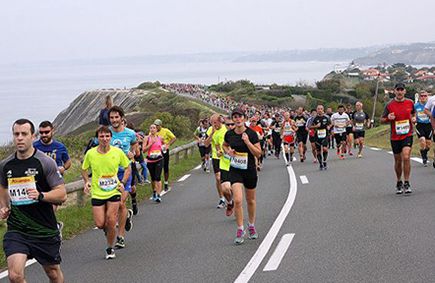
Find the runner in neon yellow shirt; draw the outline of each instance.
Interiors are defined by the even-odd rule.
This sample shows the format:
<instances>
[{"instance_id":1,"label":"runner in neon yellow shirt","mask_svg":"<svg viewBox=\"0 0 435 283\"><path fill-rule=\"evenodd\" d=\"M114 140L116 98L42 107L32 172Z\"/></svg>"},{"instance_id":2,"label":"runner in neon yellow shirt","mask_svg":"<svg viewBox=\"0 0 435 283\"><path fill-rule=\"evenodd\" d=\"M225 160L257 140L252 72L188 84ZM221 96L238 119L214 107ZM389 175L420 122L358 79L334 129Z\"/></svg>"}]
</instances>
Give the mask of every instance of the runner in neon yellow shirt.
<instances>
[{"instance_id":1,"label":"runner in neon yellow shirt","mask_svg":"<svg viewBox=\"0 0 435 283\"><path fill-rule=\"evenodd\" d=\"M112 137L112 131L106 126L102 126L97 131L97 135L99 144L98 147L93 148L86 153L82 167L82 175L84 183L84 190L86 194L91 194L91 201L93 208L93 216L97 227L105 231L107 240L106 259L111 259L115 257L113 246L115 240L116 232L115 227L121 199L121 194L124 190L124 185L127 181L131 172L131 168L129 167L130 161L122 150L118 148L110 146L110 142ZM119 167L123 167L125 171L122 181L118 179L117 174ZM92 183L90 182L88 174L88 169L91 169L92 175Z\"/></svg>"},{"instance_id":2,"label":"runner in neon yellow shirt","mask_svg":"<svg viewBox=\"0 0 435 283\"><path fill-rule=\"evenodd\" d=\"M225 199L222 191L221 184L220 162L220 158L218 157L217 152L216 146L218 145L220 140L224 137L227 130L225 126L222 125L223 119L221 115L217 114L213 114L210 119L212 125L207 131L207 137L204 143L208 147L211 143L212 151L212 162L213 170L215 175L216 187L218 194L219 198L219 202L217 206L220 209L225 207Z\"/></svg>"}]
</instances>

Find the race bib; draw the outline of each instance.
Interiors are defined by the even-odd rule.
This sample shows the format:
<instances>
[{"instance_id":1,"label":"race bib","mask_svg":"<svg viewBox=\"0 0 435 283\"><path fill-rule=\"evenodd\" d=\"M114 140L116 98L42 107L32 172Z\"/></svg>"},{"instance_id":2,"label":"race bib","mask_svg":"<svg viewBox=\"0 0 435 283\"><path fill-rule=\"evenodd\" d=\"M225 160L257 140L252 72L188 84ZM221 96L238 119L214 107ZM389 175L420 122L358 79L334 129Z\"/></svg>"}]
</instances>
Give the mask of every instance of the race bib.
<instances>
[{"instance_id":1,"label":"race bib","mask_svg":"<svg viewBox=\"0 0 435 283\"><path fill-rule=\"evenodd\" d=\"M8 180L8 190L10 198L12 205L18 206L23 205L28 205L39 201L33 199L28 196L27 189L36 189L36 184L34 176L26 176L28 177L10 178Z\"/></svg>"},{"instance_id":2,"label":"race bib","mask_svg":"<svg viewBox=\"0 0 435 283\"><path fill-rule=\"evenodd\" d=\"M282 128L278 127L273 130L277 133L280 133L281 129Z\"/></svg>"},{"instance_id":3,"label":"race bib","mask_svg":"<svg viewBox=\"0 0 435 283\"><path fill-rule=\"evenodd\" d=\"M284 136L291 136L295 133L294 132L291 127L285 127L284 130Z\"/></svg>"},{"instance_id":4,"label":"race bib","mask_svg":"<svg viewBox=\"0 0 435 283\"><path fill-rule=\"evenodd\" d=\"M364 128L364 123L356 123L355 126L355 130L360 131L362 131Z\"/></svg>"},{"instance_id":5,"label":"race bib","mask_svg":"<svg viewBox=\"0 0 435 283\"><path fill-rule=\"evenodd\" d=\"M301 127L305 126L305 124L304 120L296 120L296 125L297 127Z\"/></svg>"},{"instance_id":6,"label":"race bib","mask_svg":"<svg viewBox=\"0 0 435 283\"><path fill-rule=\"evenodd\" d=\"M396 121L395 124L396 134L399 135L405 135L409 133L410 129L410 125L409 120L403 120L399 121Z\"/></svg>"},{"instance_id":7,"label":"race bib","mask_svg":"<svg viewBox=\"0 0 435 283\"><path fill-rule=\"evenodd\" d=\"M116 176L101 176L98 181L99 186L102 190L107 192L116 189L118 186L118 180Z\"/></svg>"},{"instance_id":8,"label":"race bib","mask_svg":"<svg viewBox=\"0 0 435 283\"><path fill-rule=\"evenodd\" d=\"M428 121L429 119L428 115L426 114L424 113L426 112L420 111L422 112L417 112L417 116L419 120L424 121Z\"/></svg>"},{"instance_id":9,"label":"race bib","mask_svg":"<svg viewBox=\"0 0 435 283\"><path fill-rule=\"evenodd\" d=\"M326 129L319 129L317 132L317 137L321 139L324 138L326 138L327 133Z\"/></svg>"},{"instance_id":10,"label":"race bib","mask_svg":"<svg viewBox=\"0 0 435 283\"><path fill-rule=\"evenodd\" d=\"M231 167L243 170L247 170L248 166L248 153L242 153L236 152L234 157L232 157L230 165L231 165Z\"/></svg>"},{"instance_id":11,"label":"race bib","mask_svg":"<svg viewBox=\"0 0 435 283\"><path fill-rule=\"evenodd\" d=\"M159 150L154 150L150 152L149 157L153 159L154 159L158 158L162 156L162 152Z\"/></svg>"}]
</instances>

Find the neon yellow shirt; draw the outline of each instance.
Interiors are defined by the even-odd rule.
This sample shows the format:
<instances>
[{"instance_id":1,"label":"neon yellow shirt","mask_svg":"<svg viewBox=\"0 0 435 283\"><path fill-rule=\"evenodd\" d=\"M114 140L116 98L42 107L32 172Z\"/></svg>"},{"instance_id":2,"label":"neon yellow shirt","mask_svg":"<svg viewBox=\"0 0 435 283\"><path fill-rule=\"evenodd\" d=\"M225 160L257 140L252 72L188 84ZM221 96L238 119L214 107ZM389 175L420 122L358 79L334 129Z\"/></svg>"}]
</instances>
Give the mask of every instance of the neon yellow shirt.
<instances>
[{"instance_id":1,"label":"neon yellow shirt","mask_svg":"<svg viewBox=\"0 0 435 283\"><path fill-rule=\"evenodd\" d=\"M212 158L215 159L221 159L217 156L216 145L220 144L220 140L221 141L223 142L225 135L225 134L227 131L226 127L222 125L220 129L215 131L213 135L211 140L212 152ZM210 127L209 128L207 131L207 135L210 136L213 129L214 128Z\"/></svg>"},{"instance_id":2,"label":"neon yellow shirt","mask_svg":"<svg viewBox=\"0 0 435 283\"><path fill-rule=\"evenodd\" d=\"M164 144L169 144L169 143L172 139L176 137L169 129L165 128L162 127L158 133L157 131L157 135L163 140Z\"/></svg>"},{"instance_id":3,"label":"neon yellow shirt","mask_svg":"<svg viewBox=\"0 0 435 283\"><path fill-rule=\"evenodd\" d=\"M82 170L87 170L90 168L92 172L91 195L93 199L108 199L116 195L122 194L117 189L120 181L117 176L118 168L121 167L126 168L129 166L130 162L127 156L121 149L111 146L110 145L110 150L104 154L98 152L97 147L91 148L86 154L82 166Z\"/></svg>"},{"instance_id":4,"label":"neon yellow shirt","mask_svg":"<svg viewBox=\"0 0 435 283\"><path fill-rule=\"evenodd\" d=\"M220 158L219 168L222 170L227 171L231 170L230 169L231 157L225 154L224 153L223 146L225 139L224 141L225 133L220 140L219 138L219 145L223 154Z\"/></svg>"}]
</instances>

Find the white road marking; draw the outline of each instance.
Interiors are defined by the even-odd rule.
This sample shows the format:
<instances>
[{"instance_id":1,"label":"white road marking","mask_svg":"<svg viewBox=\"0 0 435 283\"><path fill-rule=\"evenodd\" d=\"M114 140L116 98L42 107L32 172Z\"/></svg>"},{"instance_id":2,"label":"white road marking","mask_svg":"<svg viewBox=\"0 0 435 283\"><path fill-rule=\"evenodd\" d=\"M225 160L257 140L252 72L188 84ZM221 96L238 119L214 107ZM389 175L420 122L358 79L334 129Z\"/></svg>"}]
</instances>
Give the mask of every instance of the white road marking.
<instances>
[{"instance_id":1,"label":"white road marking","mask_svg":"<svg viewBox=\"0 0 435 283\"><path fill-rule=\"evenodd\" d=\"M178 182L180 182L184 181L191 176L191 174L187 174L185 175L178 180Z\"/></svg>"},{"instance_id":2,"label":"white road marking","mask_svg":"<svg viewBox=\"0 0 435 283\"><path fill-rule=\"evenodd\" d=\"M424 161L420 158L416 157L411 157L411 160L415 161L422 164L423 162Z\"/></svg>"},{"instance_id":3,"label":"white road marking","mask_svg":"<svg viewBox=\"0 0 435 283\"><path fill-rule=\"evenodd\" d=\"M290 186L289 193L287 199L278 216L269 231L253 256L243 270L239 275L234 282L237 283L247 283L253 275L263 260L265 256L268 252L277 235L290 211L295 201L296 196L297 192L297 180L292 166L288 166L287 169L289 176Z\"/></svg>"},{"instance_id":4,"label":"white road marking","mask_svg":"<svg viewBox=\"0 0 435 283\"><path fill-rule=\"evenodd\" d=\"M281 239L276 248L263 270L264 271L272 271L277 270L281 262L291 243L293 239L295 234L285 234Z\"/></svg>"},{"instance_id":5,"label":"white road marking","mask_svg":"<svg viewBox=\"0 0 435 283\"><path fill-rule=\"evenodd\" d=\"M309 182L306 176L305 175L301 175L300 177L302 184L308 184Z\"/></svg>"},{"instance_id":6,"label":"white road marking","mask_svg":"<svg viewBox=\"0 0 435 283\"><path fill-rule=\"evenodd\" d=\"M389 151L386 153L393 154L393 152L391 151Z\"/></svg>"},{"instance_id":7,"label":"white road marking","mask_svg":"<svg viewBox=\"0 0 435 283\"><path fill-rule=\"evenodd\" d=\"M368 147L372 150L377 151L381 151L382 149L374 147Z\"/></svg>"},{"instance_id":8,"label":"white road marking","mask_svg":"<svg viewBox=\"0 0 435 283\"><path fill-rule=\"evenodd\" d=\"M32 260L27 260L25 266L26 267L31 265L35 263L36 262L38 262L34 259L30 259ZM2 279L8 276L8 270L1 272L0 275L0 279Z\"/></svg>"},{"instance_id":9,"label":"white road marking","mask_svg":"<svg viewBox=\"0 0 435 283\"><path fill-rule=\"evenodd\" d=\"M192 170L197 170L201 168L203 166L201 164L199 165Z\"/></svg>"}]
</instances>

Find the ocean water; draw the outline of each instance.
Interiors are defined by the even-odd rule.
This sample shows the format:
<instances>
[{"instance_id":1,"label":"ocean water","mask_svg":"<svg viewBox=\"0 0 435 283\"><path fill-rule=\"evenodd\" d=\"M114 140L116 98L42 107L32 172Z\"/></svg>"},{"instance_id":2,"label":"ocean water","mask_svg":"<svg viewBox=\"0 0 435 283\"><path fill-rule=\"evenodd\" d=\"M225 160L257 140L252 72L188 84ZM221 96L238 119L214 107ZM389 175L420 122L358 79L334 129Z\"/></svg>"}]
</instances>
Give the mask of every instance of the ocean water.
<instances>
[{"instance_id":1,"label":"ocean water","mask_svg":"<svg viewBox=\"0 0 435 283\"><path fill-rule=\"evenodd\" d=\"M153 64L128 62L124 60L108 59L95 62L63 61L8 65L0 65L0 114L0 145L6 143L12 139L11 126L14 121L20 118L27 118L33 121L36 127L42 120L54 120L57 114L67 107L79 94L87 90L103 88L126 88L134 87L145 81L158 81L166 83L174 82L187 83L212 84L220 81L231 80L247 79L260 84L276 83L281 84L294 84L300 82L314 83L332 70L336 64L343 64L343 62L298 62L276 63L234 63L230 62Z\"/></svg>"}]
</instances>

